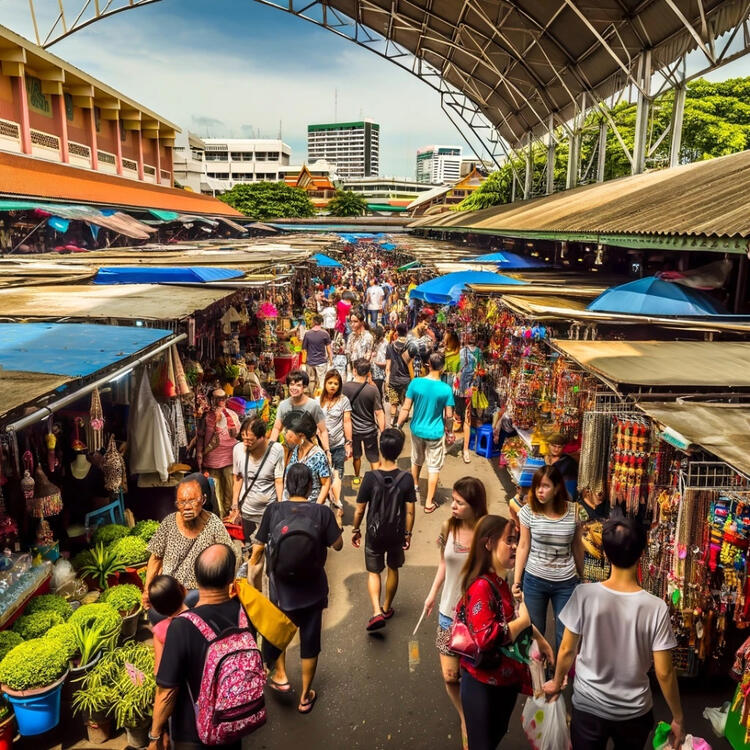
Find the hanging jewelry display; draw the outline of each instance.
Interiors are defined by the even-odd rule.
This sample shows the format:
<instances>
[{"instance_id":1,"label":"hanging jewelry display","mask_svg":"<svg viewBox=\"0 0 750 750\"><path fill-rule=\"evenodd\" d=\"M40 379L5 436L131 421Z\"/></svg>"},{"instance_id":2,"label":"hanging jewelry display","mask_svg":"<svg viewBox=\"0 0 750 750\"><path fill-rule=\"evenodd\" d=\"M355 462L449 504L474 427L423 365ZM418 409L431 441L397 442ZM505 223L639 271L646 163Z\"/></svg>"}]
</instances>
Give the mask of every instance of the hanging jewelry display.
<instances>
[{"instance_id":1,"label":"hanging jewelry display","mask_svg":"<svg viewBox=\"0 0 750 750\"><path fill-rule=\"evenodd\" d=\"M20 483L23 496L27 512L33 516L35 508L34 503L34 492L35 484L34 479L31 475L34 470L34 466L33 457L30 451L25 451L23 455L22 460L24 467L24 473Z\"/></svg>"},{"instance_id":2,"label":"hanging jewelry display","mask_svg":"<svg viewBox=\"0 0 750 750\"><path fill-rule=\"evenodd\" d=\"M87 437L89 449L93 452L99 451L103 447L104 441L103 437L104 417L100 396L98 388L94 388L91 394L90 417L88 433Z\"/></svg>"},{"instance_id":3,"label":"hanging jewelry display","mask_svg":"<svg viewBox=\"0 0 750 750\"><path fill-rule=\"evenodd\" d=\"M582 440L579 463L578 488L580 492L588 492L594 495L603 495L605 487L609 458L610 435L612 423L611 415L595 412L587 412L583 414L582 427Z\"/></svg>"},{"instance_id":4,"label":"hanging jewelry display","mask_svg":"<svg viewBox=\"0 0 750 750\"><path fill-rule=\"evenodd\" d=\"M49 517L57 515L63 510L63 504L60 489L51 482L44 473L40 465L37 465L35 472L35 482L32 517L40 518Z\"/></svg>"},{"instance_id":5,"label":"hanging jewelry display","mask_svg":"<svg viewBox=\"0 0 750 750\"><path fill-rule=\"evenodd\" d=\"M650 434L650 424L644 419L615 416L613 429L610 468L610 502L624 504L628 513L637 514L640 505L647 502Z\"/></svg>"}]
</instances>

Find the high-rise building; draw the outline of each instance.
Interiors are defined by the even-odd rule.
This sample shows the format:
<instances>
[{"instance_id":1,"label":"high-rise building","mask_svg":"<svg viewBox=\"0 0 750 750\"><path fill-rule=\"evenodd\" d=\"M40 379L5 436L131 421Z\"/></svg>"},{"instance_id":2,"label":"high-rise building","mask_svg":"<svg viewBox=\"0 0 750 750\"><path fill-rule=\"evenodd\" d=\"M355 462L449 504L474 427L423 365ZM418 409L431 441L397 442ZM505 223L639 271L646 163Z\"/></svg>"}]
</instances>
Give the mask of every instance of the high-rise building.
<instances>
[{"instance_id":1,"label":"high-rise building","mask_svg":"<svg viewBox=\"0 0 750 750\"><path fill-rule=\"evenodd\" d=\"M323 159L336 164L338 176L342 179L361 178L379 175L379 125L371 120L366 119L358 122L319 124L308 125L308 161L312 162Z\"/></svg>"},{"instance_id":2,"label":"high-rise building","mask_svg":"<svg viewBox=\"0 0 750 750\"><path fill-rule=\"evenodd\" d=\"M416 159L416 180L421 183L442 184L455 183L461 177L461 170L462 150L460 146L433 145L418 149Z\"/></svg>"}]
</instances>

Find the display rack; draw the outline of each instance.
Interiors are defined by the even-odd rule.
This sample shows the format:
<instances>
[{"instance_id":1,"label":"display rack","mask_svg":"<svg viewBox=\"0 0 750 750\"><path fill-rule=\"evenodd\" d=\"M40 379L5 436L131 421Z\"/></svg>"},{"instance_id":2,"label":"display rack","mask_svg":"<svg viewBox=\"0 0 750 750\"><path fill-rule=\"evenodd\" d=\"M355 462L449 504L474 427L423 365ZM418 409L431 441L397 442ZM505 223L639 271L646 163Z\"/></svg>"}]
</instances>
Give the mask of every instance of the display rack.
<instances>
[{"instance_id":1,"label":"display rack","mask_svg":"<svg viewBox=\"0 0 750 750\"><path fill-rule=\"evenodd\" d=\"M750 489L750 477L739 472L728 464L721 461L690 461L683 471L682 478L685 489L706 490L712 490L716 491L727 490Z\"/></svg>"}]
</instances>

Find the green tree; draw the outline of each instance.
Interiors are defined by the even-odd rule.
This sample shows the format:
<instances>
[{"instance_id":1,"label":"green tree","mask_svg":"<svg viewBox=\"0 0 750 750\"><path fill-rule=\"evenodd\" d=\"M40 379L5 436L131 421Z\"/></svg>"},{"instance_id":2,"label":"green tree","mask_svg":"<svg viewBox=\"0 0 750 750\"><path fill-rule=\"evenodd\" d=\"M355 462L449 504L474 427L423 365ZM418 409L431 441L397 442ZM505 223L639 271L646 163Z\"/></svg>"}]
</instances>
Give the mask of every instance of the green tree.
<instances>
[{"instance_id":1,"label":"green tree","mask_svg":"<svg viewBox=\"0 0 750 750\"><path fill-rule=\"evenodd\" d=\"M274 218L291 218L310 217L315 215L315 208L304 190L297 188L291 187L282 182L259 182L252 184L237 184L229 191L220 196L221 200L247 216L260 220L266 220Z\"/></svg>"},{"instance_id":2,"label":"green tree","mask_svg":"<svg viewBox=\"0 0 750 750\"><path fill-rule=\"evenodd\" d=\"M343 217L352 217L364 215L367 211L367 203L362 196L352 191L341 190L337 190L334 196L329 202L328 207L328 211L332 216Z\"/></svg>"},{"instance_id":3,"label":"green tree","mask_svg":"<svg viewBox=\"0 0 750 750\"><path fill-rule=\"evenodd\" d=\"M682 135L679 158L682 164L726 155L750 148L750 77L716 82L698 79L688 84L684 111ZM514 158L489 177L485 183L458 206L458 210L474 210L512 201L513 168L523 182L525 173L524 158ZM605 119L599 111L592 111L583 126L581 149L582 182L593 182L600 123ZM670 91L654 100L648 124L648 143L653 144L669 128L675 92ZM608 126L605 165L605 180L630 175L631 166L612 128ZM636 110L635 103L622 102L609 111L622 139L631 153L634 145ZM534 144L532 153L533 169L532 173L533 195L543 195L546 183L546 153L542 144ZM556 191L565 187L568 156L568 142L559 128L556 132L559 141L555 153L554 179ZM646 159L647 170L669 165L671 138L667 135ZM516 199L520 198L521 192L517 184Z\"/></svg>"}]
</instances>

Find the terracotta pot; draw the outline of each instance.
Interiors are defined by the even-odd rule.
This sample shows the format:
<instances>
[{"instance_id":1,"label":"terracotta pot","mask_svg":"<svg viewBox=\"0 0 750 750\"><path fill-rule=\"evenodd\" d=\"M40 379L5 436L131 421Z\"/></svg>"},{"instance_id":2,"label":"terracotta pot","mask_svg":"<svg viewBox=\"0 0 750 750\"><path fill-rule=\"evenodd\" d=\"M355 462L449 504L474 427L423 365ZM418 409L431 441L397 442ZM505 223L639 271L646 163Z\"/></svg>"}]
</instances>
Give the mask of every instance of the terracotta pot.
<instances>
[{"instance_id":1,"label":"terracotta pot","mask_svg":"<svg viewBox=\"0 0 750 750\"><path fill-rule=\"evenodd\" d=\"M112 736L112 723L111 719L104 717L94 717L86 719L85 723L88 740L92 745L98 745L109 740Z\"/></svg>"},{"instance_id":2,"label":"terracotta pot","mask_svg":"<svg viewBox=\"0 0 750 750\"><path fill-rule=\"evenodd\" d=\"M96 579L87 575L83 580L87 586L89 591L101 591L103 590ZM112 587L118 584L120 579L120 572L108 576L107 581L107 588Z\"/></svg>"}]
</instances>

